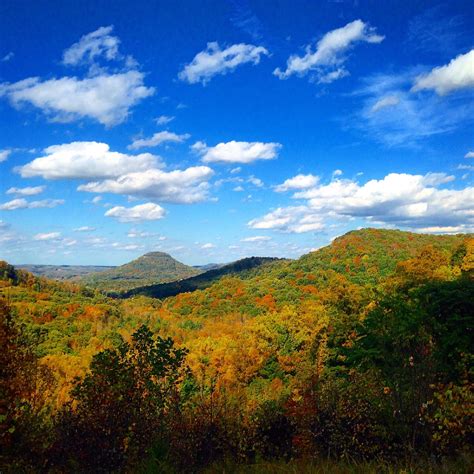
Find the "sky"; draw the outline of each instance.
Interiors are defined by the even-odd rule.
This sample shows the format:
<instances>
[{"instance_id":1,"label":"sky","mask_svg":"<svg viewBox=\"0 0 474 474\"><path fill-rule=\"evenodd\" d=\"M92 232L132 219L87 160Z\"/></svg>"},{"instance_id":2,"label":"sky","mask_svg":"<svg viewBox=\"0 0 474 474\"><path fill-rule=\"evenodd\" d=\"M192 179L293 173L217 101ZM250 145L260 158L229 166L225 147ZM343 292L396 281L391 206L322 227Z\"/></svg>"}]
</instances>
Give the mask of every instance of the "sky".
<instances>
[{"instance_id":1,"label":"sky","mask_svg":"<svg viewBox=\"0 0 474 474\"><path fill-rule=\"evenodd\" d=\"M471 233L474 228L474 1L288 0L186 0L136 1L4 0L0 4L0 258L12 263L120 265L150 251L163 251L190 265L226 262L253 255L294 258L330 243L336 236L361 227L395 228L423 233Z\"/></svg>"}]
</instances>

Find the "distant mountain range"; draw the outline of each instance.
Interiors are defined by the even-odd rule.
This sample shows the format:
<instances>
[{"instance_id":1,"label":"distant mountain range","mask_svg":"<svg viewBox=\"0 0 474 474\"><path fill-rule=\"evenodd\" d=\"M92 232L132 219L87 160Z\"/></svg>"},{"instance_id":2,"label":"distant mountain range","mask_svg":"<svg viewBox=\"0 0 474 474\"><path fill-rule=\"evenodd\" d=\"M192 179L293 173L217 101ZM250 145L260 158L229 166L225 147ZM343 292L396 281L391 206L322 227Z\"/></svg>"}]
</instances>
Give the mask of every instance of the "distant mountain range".
<instances>
[{"instance_id":1,"label":"distant mountain range","mask_svg":"<svg viewBox=\"0 0 474 474\"><path fill-rule=\"evenodd\" d=\"M22 265L15 265L16 268L28 271L36 276L39 276L51 279L60 280L76 280L89 274L102 272L116 268L112 266L76 265L46 265L24 264Z\"/></svg>"}]
</instances>

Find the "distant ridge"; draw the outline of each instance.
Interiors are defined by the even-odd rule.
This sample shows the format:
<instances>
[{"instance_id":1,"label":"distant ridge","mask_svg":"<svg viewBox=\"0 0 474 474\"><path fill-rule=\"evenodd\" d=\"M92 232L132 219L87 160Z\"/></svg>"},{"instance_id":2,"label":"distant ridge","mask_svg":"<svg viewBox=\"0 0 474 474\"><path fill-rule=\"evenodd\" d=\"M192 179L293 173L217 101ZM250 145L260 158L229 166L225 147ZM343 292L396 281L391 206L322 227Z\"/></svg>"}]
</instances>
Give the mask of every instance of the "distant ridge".
<instances>
[{"instance_id":1,"label":"distant ridge","mask_svg":"<svg viewBox=\"0 0 474 474\"><path fill-rule=\"evenodd\" d=\"M202 270L184 264L176 260L168 254L163 252L150 252L128 263L106 271L90 274L81 279L81 283L90 286L109 292L121 292L152 284L169 282L201 274Z\"/></svg>"},{"instance_id":2,"label":"distant ridge","mask_svg":"<svg viewBox=\"0 0 474 474\"><path fill-rule=\"evenodd\" d=\"M33 275L57 280L75 280L91 273L97 273L116 268L112 266L90 265L51 265L29 264L21 264L19 265L15 265L16 268L27 271L33 274Z\"/></svg>"},{"instance_id":3,"label":"distant ridge","mask_svg":"<svg viewBox=\"0 0 474 474\"><path fill-rule=\"evenodd\" d=\"M124 293L122 296L126 298L137 295L142 295L157 298L164 298L177 295L181 293L194 291L200 289L205 289L221 278L228 275L236 275L240 277L249 273L253 270L275 262L287 261L284 259L265 257L249 257L212 269L193 277L173 282L146 286L134 289Z\"/></svg>"}]
</instances>

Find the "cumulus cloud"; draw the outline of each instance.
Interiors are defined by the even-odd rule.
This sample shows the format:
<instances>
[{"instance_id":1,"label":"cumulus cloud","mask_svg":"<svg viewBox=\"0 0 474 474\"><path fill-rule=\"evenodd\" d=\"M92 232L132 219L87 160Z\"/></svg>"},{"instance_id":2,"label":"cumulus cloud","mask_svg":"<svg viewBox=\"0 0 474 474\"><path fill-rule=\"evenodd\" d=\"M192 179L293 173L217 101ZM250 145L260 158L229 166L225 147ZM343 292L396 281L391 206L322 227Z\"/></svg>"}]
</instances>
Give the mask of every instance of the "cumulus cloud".
<instances>
[{"instance_id":1,"label":"cumulus cloud","mask_svg":"<svg viewBox=\"0 0 474 474\"><path fill-rule=\"evenodd\" d=\"M315 71L320 82L325 83L329 83L348 75L343 65L347 58L345 53L358 42L365 42L374 44L383 41L384 37L375 33L375 29L362 21L358 19L342 27L328 32L319 40L314 51L311 45L306 46L306 54L303 56L293 55L288 59L286 70L282 71L280 68L274 69L274 75L281 79L286 79L292 75L304 76L311 71Z\"/></svg>"},{"instance_id":2,"label":"cumulus cloud","mask_svg":"<svg viewBox=\"0 0 474 474\"><path fill-rule=\"evenodd\" d=\"M144 86L144 74L135 70L114 74L102 74L95 77L89 77L82 79L75 77L69 77L55 78L43 81L37 77L28 78L12 84L4 83L0 85L0 97L6 97L12 105L17 108L24 104L28 104L40 109L54 121L69 122L85 117L93 119L108 127L119 124L126 119L131 108L142 100L154 94L154 88Z\"/></svg>"},{"instance_id":3,"label":"cumulus cloud","mask_svg":"<svg viewBox=\"0 0 474 474\"><path fill-rule=\"evenodd\" d=\"M13 194L19 196L28 196L37 195L43 192L46 188L46 186L37 186L33 187L27 187L21 188L13 187L9 188L6 192L6 194Z\"/></svg>"},{"instance_id":4,"label":"cumulus cloud","mask_svg":"<svg viewBox=\"0 0 474 474\"><path fill-rule=\"evenodd\" d=\"M36 201L28 201L23 198L19 198L7 202L0 205L0 210L10 211L14 210L23 209L52 208L64 204L65 201L61 199L47 199Z\"/></svg>"},{"instance_id":5,"label":"cumulus cloud","mask_svg":"<svg viewBox=\"0 0 474 474\"><path fill-rule=\"evenodd\" d=\"M162 207L154 203L147 203L128 208L121 206L117 206L110 209L105 213L105 216L114 218L123 223L130 222L138 222L158 220L163 218L166 212Z\"/></svg>"},{"instance_id":6,"label":"cumulus cloud","mask_svg":"<svg viewBox=\"0 0 474 474\"><path fill-rule=\"evenodd\" d=\"M474 158L474 151L470 151L466 153L464 157L465 158Z\"/></svg>"},{"instance_id":7,"label":"cumulus cloud","mask_svg":"<svg viewBox=\"0 0 474 474\"><path fill-rule=\"evenodd\" d=\"M201 246L201 249L210 249L215 248L215 245L211 243L206 243Z\"/></svg>"},{"instance_id":8,"label":"cumulus cloud","mask_svg":"<svg viewBox=\"0 0 474 474\"><path fill-rule=\"evenodd\" d=\"M34 240L41 241L51 240L55 240L61 237L61 233L59 232L52 232L48 233L39 233L34 236Z\"/></svg>"},{"instance_id":9,"label":"cumulus cloud","mask_svg":"<svg viewBox=\"0 0 474 474\"><path fill-rule=\"evenodd\" d=\"M145 147L155 147L161 144L166 142L181 143L189 138L191 136L188 134L183 134L179 135L175 133L167 131L162 131L154 134L151 138L145 139L140 139L134 140L132 144L127 147L130 149L137 149Z\"/></svg>"},{"instance_id":10,"label":"cumulus cloud","mask_svg":"<svg viewBox=\"0 0 474 474\"><path fill-rule=\"evenodd\" d=\"M181 170L175 170L167 172L162 170L163 164L157 156L147 153L132 155L111 151L107 144L95 142L74 142L67 144L50 146L44 150L45 156L37 158L27 164L16 169L23 177L33 177L40 176L46 179L78 179L90 181L78 186L77 190L95 193L111 193L176 203L188 204L202 201L208 198L210 185L208 181L213 176L213 170L206 166L196 166ZM97 195L91 202L97 204L102 198Z\"/></svg>"},{"instance_id":11,"label":"cumulus cloud","mask_svg":"<svg viewBox=\"0 0 474 474\"><path fill-rule=\"evenodd\" d=\"M250 222L249 227L272 229L288 232L304 232L324 227L329 219L352 218L413 229L443 228L461 226L465 229L473 228L474 224L474 188L468 187L461 189L446 189L441 186L453 181L454 177L443 173L429 173L425 175L414 175L403 173L390 173L382 179L368 181L362 185L353 180L336 179L327 184L321 184L309 189L296 192L292 197L306 200L305 205L280 208Z\"/></svg>"},{"instance_id":12,"label":"cumulus cloud","mask_svg":"<svg viewBox=\"0 0 474 474\"><path fill-rule=\"evenodd\" d=\"M324 229L323 219L319 216L311 214L306 206L290 206L283 208L279 208L259 218L249 221L248 226L255 229L261 229L278 230L291 233L301 233L313 231L318 231Z\"/></svg>"},{"instance_id":13,"label":"cumulus cloud","mask_svg":"<svg viewBox=\"0 0 474 474\"><path fill-rule=\"evenodd\" d=\"M12 151L13 150L7 149L3 149L5 150L0 150L0 163L7 160Z\"/></svg>"},{"instance_id":14,"label":"cumulus cloud","mask_svg":"<svg viewBox=\"0 0 474 474\"><path fill-rule=\"evenodd\" d=\"M429 73L420 75L416 79L411 91L416 92L422 90L434 90L440 96L445 95L458 90L469 88L474 88L474 49L467 53L460 55L453 59L446 65L432 69Z\"/></svg>"},{"instance_id":15,"label":"cumulus cloud","mask_svg":"<svg viewBox=\"0 0 474 474\"><path fill-rule=\"evenodd\" d=\"M125 174L115 179L109 179L102 181L87 183L78 187L78 190L97 193L106 193L122 194L175 203L188 204L199 202L207 199L209 190L209 185L208 181L214 173L209 167L202 166L188 168L184 170L176 170L168 172L156 169L150 169L146 171Z\"/></svg>"},{"instance_id":16,"label":"cumulus cloud","mask_svg":"<svg viewBox=\"0 0 474 474\"><path fill-rule=\"evenodd\" d=\"M157 156L146 153L135 155L129 155L111 151L108 144L97 142L73 142L68 144L54 145L44 149L45 156L37 158L25 165L16 169L23 177L31 177L40 176L46 179L81 179L117 177L126 173L142 171L162 166Z\"/></svg>"},{"instance_id":17,"label":"cumulus cloud","mask_svg":"<svg viewBox=\"0 0 474 474\"><path fill-rule=\"evenodd\" d=\"M120 42L118 38L110 34L113 29L112 25L107 27L101 27L96 30L81 37L79 41L63 52L63 64L73 66L84 63L89 64L94 62L99 56L109 61L117 58L120 55L118 49Z\"/></svg>"},{"instance_id":18,"label":"cumulus cloud","mask_svg":"<svg viewBox=\"0 0 474 474\"><path fill-rule=\"evenodd\" d=\"M290 190L299 189L304 189L312 187L316 185L320 178L311 174L306 175L300 174L286 180L281 184L276 186L275 189L276 192L285 192Z\"/></svg>"},{"instance_id":19,"label":"cumulus cloud","mask_svg":"<svg viewBox=\"0 0 474 474\"><path fill-rule=\"evenodd\" d=\"M185 66L178 76L181 80L191 84L198 83L206 84L213 76L220 74L222 75L232 71L240 65L247 63L255 65L259 64L262 55L269 55L268 50L263 47L244 43L236 44L222 50L217 42L209 42L205 50L198 53L191 62Z\"/></svg>"},{"instance_id":20,"label":"cumulus cloud","mask_svg":"<svg viewBox=\"0 0 474 474\"><path fill-rule=\"evenodd\" d=\"M278 155L278 153L282 146L281 144L272 142L267 143L261 142L248 142L232 141L224 143L220 143L212 147L208 147L205 142L198 141L191 148L202 156L202 161L206 163L216 162L225 163L236 163L247 164L259 160L268 160L275 159Z\"/></svg>"},{"instance_id":21,"label":"cumulus cloud","mask_svg":"<svg viewBox=\"0 0 474 474\"><path fill-rule=\"evenodd\" d=\"M397 105L400 103L400 99L396 96L386 96L376 101L370 110L374 113L378 112L383 109L388 107L392 107Z\"/></svg>"}]
</instances>

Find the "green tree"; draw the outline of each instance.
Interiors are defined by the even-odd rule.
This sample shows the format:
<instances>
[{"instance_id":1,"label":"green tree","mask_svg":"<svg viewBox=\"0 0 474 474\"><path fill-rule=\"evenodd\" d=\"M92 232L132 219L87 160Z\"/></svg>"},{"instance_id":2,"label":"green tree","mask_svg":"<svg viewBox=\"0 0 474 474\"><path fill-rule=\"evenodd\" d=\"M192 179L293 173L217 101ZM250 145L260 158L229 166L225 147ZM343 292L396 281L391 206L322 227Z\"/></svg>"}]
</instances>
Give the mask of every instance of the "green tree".
<instances>
[{"instance_id":1,"label":"green tree","mask_svg":"<svg viewBox=\"0 0 474 474\"><path fill-rule=\"evenodd\" d=\"M118 348L102 351L94 357L90 367L90 371L83 379L78 381L72 392L73 401L60 415L58 421L58 445L55 454L63 465L73 462L77 469L91 472L120 470L144 457L154 442L159 442L164 436L167 418L179 404L178 385L187 371L184 362L187 350L175 348L172 339L154 338L147 326L142 326L133 334L131 343L121 342Z\"/></svg>"}]
</instances>

